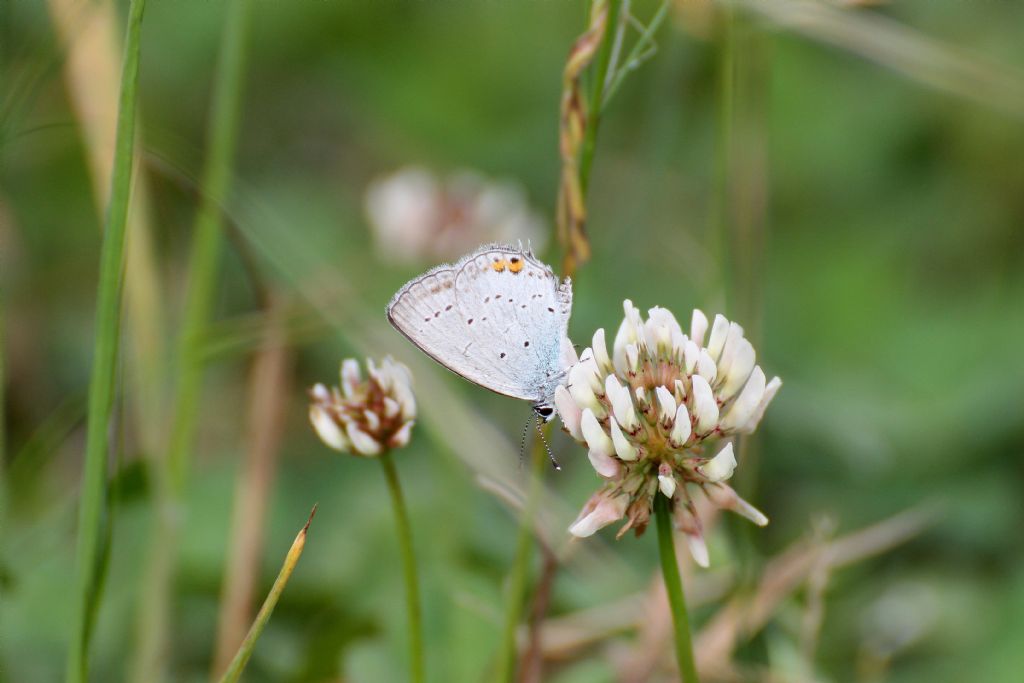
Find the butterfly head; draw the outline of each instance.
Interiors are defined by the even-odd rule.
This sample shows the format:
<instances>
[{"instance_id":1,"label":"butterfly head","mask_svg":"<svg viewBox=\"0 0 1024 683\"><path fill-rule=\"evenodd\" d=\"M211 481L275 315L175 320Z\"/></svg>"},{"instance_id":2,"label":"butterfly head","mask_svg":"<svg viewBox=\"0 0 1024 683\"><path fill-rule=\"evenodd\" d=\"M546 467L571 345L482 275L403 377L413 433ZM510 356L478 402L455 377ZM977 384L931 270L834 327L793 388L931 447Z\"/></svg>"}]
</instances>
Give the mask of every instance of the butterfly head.
<instances>
[{"instance_id":1,"label":"butterfly head","mask_svg":"<svg viewBox=\"0 0 1024 683\"><path fill-rule=\"evenodd\" d=\"M552 405L545 401L534 404L533 409L537 416L546 423L551 421L554 417L555 411Z\"/></svg>"}]
</instances>

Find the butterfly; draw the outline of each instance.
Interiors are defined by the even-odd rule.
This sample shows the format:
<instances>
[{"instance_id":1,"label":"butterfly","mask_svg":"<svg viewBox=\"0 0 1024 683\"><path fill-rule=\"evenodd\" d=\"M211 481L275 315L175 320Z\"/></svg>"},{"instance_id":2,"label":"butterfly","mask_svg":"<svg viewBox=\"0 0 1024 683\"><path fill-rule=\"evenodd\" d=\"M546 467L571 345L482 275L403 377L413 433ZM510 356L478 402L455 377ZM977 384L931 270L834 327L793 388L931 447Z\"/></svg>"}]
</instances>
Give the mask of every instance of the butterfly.
<instances>
[{"instance_id":1,"label":"butterfly","mask_svg":"<svg viewBox=\"0 0 1024 683\"><path fill-rule=\"evenodd\" d=\"M561 384L568 368L577 361L576 352L566 333L572 306L572 289L569 277L562 281L528 250L494 243L480 248L451 265L441 265L408 282L394 295L386 310L389 322L422 351L449 370L493 392L532 402L535 413L546 422L554 416L553 399L556 387Z\"/></svg>"}]
</instances>

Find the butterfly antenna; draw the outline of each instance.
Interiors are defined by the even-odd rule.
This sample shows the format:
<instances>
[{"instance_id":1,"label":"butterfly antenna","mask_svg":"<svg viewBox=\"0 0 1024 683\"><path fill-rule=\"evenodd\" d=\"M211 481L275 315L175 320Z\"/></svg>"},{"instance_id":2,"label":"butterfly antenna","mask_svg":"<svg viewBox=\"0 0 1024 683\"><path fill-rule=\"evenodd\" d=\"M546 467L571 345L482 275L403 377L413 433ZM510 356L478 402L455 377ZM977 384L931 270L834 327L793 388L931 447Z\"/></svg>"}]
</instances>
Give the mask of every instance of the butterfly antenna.
<instances>
[{"instance_id":1,"label":"butterfly antenna","mask_svg":"<svg viewBox=\"0 0 1024 683\"><path fill-rule=\"evenodd\" d=\"M540 437L549 458L549 459L555 470L561 471L561 467L555 458L551 449L543 433L541 420L539 416L538 416L535 423L537 431Z\"/></svg>"},{"instance_id":2,"label":"butterfly antenna","mask_svg":"<svg viewBox=\"0 0 1024 683\"><path fill-rule=\"evenodd\" d=\"M523 467L525 449L526 445L526 439L529 426L529 420L527 420L523 428L521 436L521 445L519 453L519 465L521 471Z\"/></svg>"}]
</instances>

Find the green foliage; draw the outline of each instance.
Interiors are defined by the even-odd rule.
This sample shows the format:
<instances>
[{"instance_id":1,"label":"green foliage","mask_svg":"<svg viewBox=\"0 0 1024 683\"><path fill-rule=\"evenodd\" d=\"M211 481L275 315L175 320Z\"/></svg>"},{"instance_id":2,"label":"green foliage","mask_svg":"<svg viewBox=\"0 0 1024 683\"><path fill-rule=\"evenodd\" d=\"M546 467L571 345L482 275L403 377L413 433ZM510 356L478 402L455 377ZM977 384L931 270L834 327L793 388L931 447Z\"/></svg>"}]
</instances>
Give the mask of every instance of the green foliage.
<instances>
[{"instance_id":1,"label":"green foliage","mask_svg":"<svg viewBox=\"0 0 1024 683\"><path fill-rule=\"evenodd\" d=\"M384 323L382 309L396 288L428 264L393 265L375 249L361 206L369 180L408 162L448 171L466 166L521 181L532 203L553 219L558 175L558 100L565 55L586 18L578 2L253 2L246 98L242 104L235 175L224 201L231 238L211 292L208 370L183 499L169 669L175 681L208 677L236 478L244 454L250 354L260 337L257 288L270 286L293 297L294 384L287 389L285 435L269 505L257 601L268 592L299 520L320 501L315 531L245 670L249 681L402 680L409 668L402 639L406 622L392 515L376 467L326 451L307 426L305 388L334 378L341 356L391 353L414 369L423 414L409 448L397 453L421 570L427 680L475 681L493 664L503 632L504 583L515 554L517 518L476 481L481 472L524 488L516 450L527 407L468 385L426 361ZM842 534L927 500L942 503L943 517L914 541L831 575L817 651L816 674L826 680L870 680L873 616L904 603L920 631L885 662L881 679L898 682L1019 679L1024 621L1023 469L1024 238L1021 231L1024 139L1014 115L804 35L763 32L768 226L759 278L760 363L786 382L760 429L757 478L750 498L773 522L749 535L760 557L772 557L811 532L813 519L829 514ZM60 678L73 619L74 546L83 442L90 438L91 496L109 480L126 490L112 523L107 585L89 649L93 680L124 680L135 647L144 558L152 531L153 481L141 481L129 393L124 398L124 472L105 472L105 420L86 428L82 406L90 376L98 239L82 145L43 3L7 3L0 17L1 102L19 101L18 116L4 119L0 161L0 262L3 266L5 478L9 486L0 552L0 680L36 683ZM596 327L615 328L626 296L641 306L717 308L711 224L718 48L695 16L670 13L656 37L659 52L622 82L603 114L587 207L595 259L579 270L570 334L582 348ZM204 151L211 78L225 14L210 3L161 3L147 7L140 80L140 141L152 187L160 272L177 336ZM658 564L655 538L603 536L578 544L555 582L550 613L559 617L645 591ZM1020 3L916 2L846 12L897 19L948 45L1024 71ZM564 471L546 476L545 521L560 534L598 482L582 451L557 432L550 440ZM798 658L805 593L784 600L768 629L738 651L739 662L782 670ZM614 680L614 670L598 647L548 673L553 682ZM709 537L713 578L732 567L731 537L721 523ZM695 635L715 610L688 592ZM650 19L661 3L636 1L635 14ZM115 364L102 373L112 390Z\"/></svg>"},{"instance_id":2,"label":"green foliage","mask_svg":"<svg viewBox=\"0 0 1024 683\"><path fill-rule=\"evenodd\" d=\"M89 646L102 597L110 546L111 509L107 484L107 462L111 454L110 432L117 384L116 374L120 341L121 297L123 285L123 265L134 154L137 93L141 28L146 0L132 0L125 42L118 107L118 118L112 177L102 246L95 320L92 369L89 391L85 454L80 493L76 560L75 605L65 679L70 683L87 680L89 676Z\"/></svg>"}]
</instances>

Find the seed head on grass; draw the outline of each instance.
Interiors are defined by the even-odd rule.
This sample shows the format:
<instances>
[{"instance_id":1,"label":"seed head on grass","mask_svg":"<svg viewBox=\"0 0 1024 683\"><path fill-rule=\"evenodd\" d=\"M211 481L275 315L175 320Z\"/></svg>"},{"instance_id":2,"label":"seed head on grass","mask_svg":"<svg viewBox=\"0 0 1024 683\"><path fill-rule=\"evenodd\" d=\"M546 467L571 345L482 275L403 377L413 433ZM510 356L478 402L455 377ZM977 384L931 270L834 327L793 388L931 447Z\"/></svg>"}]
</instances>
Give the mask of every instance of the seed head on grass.
<instances>
[{"instance_id":1,"label":"seed head on grass","mask_svg":"<svg viewBox=\"0 0 1024 683\"><path fill-rule=\"evenodd\" d=\"M627 519L618 536L633 528L639 536L648 525L657 494L669 499L676 527L685 533L692 555L699 565L708 566L708 554L692 497L699 490L718 507L733 510L761 526L769 522L763 514L741 498L726 483L736 466L731 437L753 431L782 382L778 377L767 382L763 370L755 364L756 355L741 326L717 315L705 344L709 323L702 311L694 310L689 337L683 331L670 310L654 307L645 321L639 311L628 299L624 303L625 317L614 340L612 357L608 355L604 330L599 329L567 376L567 384L556 389L555 404L568 434L588 447L589 458L596 471L608 481L590 498L569 531L579 537L590 536L601 528L623 518Z\"/></svg>"},{"instance_id":2,"label":"seed head on grass","mask_svg":"<svg viewBox=\"0 0 1024 683\"><path fill-rule=\"evenodd\" d=\"M315 385L310 391L311 402L309 410L310 420L316 432L326 445L336 450L364 457L374 457L389 449L401 447L408 443L416 415L416 403L411 387L411 374L405 366L388 357L377 366L371 358L366 361L368 378L363 379L358 360L346 359L341 363L340 387L328 387L322 384Z\"/></svg>"}]
</instances>

